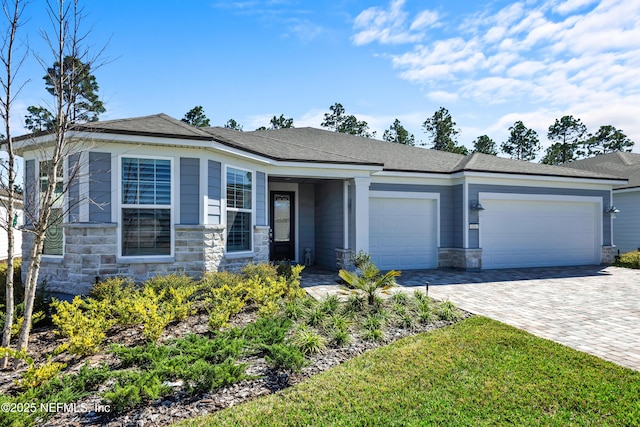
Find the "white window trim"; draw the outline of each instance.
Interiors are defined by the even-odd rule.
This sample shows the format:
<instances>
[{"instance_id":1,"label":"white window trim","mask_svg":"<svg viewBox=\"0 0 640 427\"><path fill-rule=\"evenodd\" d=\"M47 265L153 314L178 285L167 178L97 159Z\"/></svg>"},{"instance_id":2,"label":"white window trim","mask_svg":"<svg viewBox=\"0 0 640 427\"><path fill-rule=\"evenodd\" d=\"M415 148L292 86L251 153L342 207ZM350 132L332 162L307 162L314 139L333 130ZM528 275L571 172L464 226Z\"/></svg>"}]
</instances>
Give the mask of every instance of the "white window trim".
<instances>
[{"instance_id":1,"label":"white window trim","mask_svg":"<svg viewBox=\"0 0 640 427\"><path fill-rule=\"evenodd\" d=\"M62 260L65 254L66 240L64 224L68 221L67 217L68 213L65 208L68 204L68 192L66 191L65 184L68 179L68 169L65 165L65 159L62 159L61 164L63 171L63 175L61 179L63 193L62 196L62 200L59 200L55 205L50 208L55 209L62 209L63 216L62 221L62 254L60 255L46 254L42 253L42 258L49 260ZM40 160L36 159L36 166L37 194L38 206L36 207L39 216L40 207L42 206L42 178L40 175L40 166L42 162L51 162L51 159L44 159Z\"/></svg>"},{"instance_id":2,"label":"white window trim","mask_svg":"<svg viewBox=\"0 0 640 427\"><path fill-rule=\"evenodd\" d=\"M117 208L115 213L117 226L117 262L136 263L149 263L174 262L175 238L175 223L177 191L179 190L178 181L176 178L176 163L174 157L164 156L153 156L134 154L121 154L117 156L117 178L116 176L117 188L116 194L117 200ZM170 255L160 255L126 256L122 255L123 244L122 239L122 210L125 208L138 209L150 208L155 209L170 209ZM122 183L122 158L165 160L170 161L171 185L171 203L168 205L154 205L124 204L122 201L123 188Z\"/></svg>"},{"instance_id":3,"label":"white window trim","mask_svg":"<svg viewBox=\"0 0 640 427\"><path fill-rule=\"evenodd\" d=\"M225 232L224 253L227 258L240 258L250 256L254 256L253 230L256 223L256 171L251 169L236 166L229 164L224 164L224 172L222 177L221 204L224 214L222 215L221 222L225 227ZM251 173L251 209L228 208L227 203L227 177L228 169L234 169ZM251 213L250 250L240 251L227 251L229 226L227 225L228 210L240 212L247 212Z\"/></svg>"}]
</instances>

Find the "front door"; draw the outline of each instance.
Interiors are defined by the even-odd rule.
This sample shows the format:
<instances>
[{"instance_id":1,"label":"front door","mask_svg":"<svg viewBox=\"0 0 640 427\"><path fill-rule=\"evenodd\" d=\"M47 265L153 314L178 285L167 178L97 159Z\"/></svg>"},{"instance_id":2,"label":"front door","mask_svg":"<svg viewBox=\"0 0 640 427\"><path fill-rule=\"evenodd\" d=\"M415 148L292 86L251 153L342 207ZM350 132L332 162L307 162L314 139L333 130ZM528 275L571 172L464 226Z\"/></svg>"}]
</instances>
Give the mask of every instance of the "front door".
<instances>
[{"instance_id":1,"label":"front door","mask_svg":"<svg viewBox=\"0 0 640 427\"><path fill-rule=\"evenodd\" d=\"M270 258L272 261L295 260L295 248L294 209L295 205L293 192L288 192L272 191L270 194L270 223L272 235L271 240L271 245Z\"/></svg>"}]
</instances>

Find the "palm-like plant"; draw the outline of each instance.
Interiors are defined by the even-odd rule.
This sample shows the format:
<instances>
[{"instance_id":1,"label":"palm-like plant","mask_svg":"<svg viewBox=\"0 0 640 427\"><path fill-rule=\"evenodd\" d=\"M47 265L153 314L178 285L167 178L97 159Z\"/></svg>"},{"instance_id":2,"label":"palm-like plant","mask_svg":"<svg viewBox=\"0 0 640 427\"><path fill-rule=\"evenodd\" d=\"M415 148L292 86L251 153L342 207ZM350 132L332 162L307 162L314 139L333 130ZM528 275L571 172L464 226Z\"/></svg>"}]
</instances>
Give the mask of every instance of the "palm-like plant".
<instances>
[{"instance_id":1,"label":"palm-like plant","mask_svg":"<svg viewBox=\"0 0 640 427\"><path fill-rule=\"evenodd\" d=\"M400 271L392 270L382 275L373 262L369 261L360 266L359 272L353 272L341 269L338 275L348 284L350 288L358 290L367 295L369 305L375 304L375 296L379 290L383 291L388 289L397 285L394 278L400 276Z\"/></svg>"}]
</instances>

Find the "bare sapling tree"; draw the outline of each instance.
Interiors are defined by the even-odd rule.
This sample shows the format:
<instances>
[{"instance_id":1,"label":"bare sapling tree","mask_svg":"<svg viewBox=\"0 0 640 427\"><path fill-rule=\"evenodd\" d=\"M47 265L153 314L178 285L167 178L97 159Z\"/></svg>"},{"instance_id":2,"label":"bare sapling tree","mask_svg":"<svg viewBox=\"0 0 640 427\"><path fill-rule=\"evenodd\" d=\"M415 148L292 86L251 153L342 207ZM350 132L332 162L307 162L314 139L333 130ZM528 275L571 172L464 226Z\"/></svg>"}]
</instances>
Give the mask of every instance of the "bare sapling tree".
<instances>
[{"instance_id":1,"label":"bare sapling tree","mask_svg":"<svg viewBox=\"0 0 640 427\"><path fill-rule=\"evenodd\" d=\"M11 1L3 0L2 5L7 25L6 29L2 36L2 44L0 54L0 58L3 68L0 78L0 85L3 91L0 100L0 116L4 125L4 139L3 144L7 154L6 167L6 181L2 180L0 188L7 198L2 198L2 206L5 212L5 217L0 219L0 226L7 232L7 264L5 290L5 322L2 333L2 340L0 347L10 348L14 313L14 259L15 243L14 229L17 217L16 206L17 193L16 158L12 136L11 121L11 111L13 102L26 82L21 85L16 86L15 81L16 75L26 58L26 52L15 59L16 50L15 46L17 33L20 26L25 3L18 0ZM0 369L6 369L9 359L6 355L0 359Z\"/></svg>"},{"instance_id":2,"label":"bare sapling tree","mask_svg":"<svg viewBox=\"0 0 640 427\"><path fill-rule=\"evenodd\" d=\"M103 51L92 57L84 46L88 33L79 33L83 14L78 0L47 1L48 13L54 29L51 34L43 32L43 36L55 58L53 67L44 64L50 64L38 56L39 61L47 71L45 78L49 92L53 97L50 110L54 119L54 124L50 132L52 137L50 144L42 148L41 157L46 160L46 167L40 168L42 179L38 181L37 188L27 189L29 194L38 196L25 201L25 214L31 222L30 231L33 235L33 243L30 248L29 259L25 282L24 316L17 343L18 352L27 350L41 262L47 233L52 223L60 223L65 216L67 210L54 208L70 204L64 202L69 190L77 178L80 168L79 161L69 167L66 173L62 173L65 162L71 156L82 151L82 144L73 138L73 130L79 121L87 121L87 111L92 107L85 103L81 79L86 77L87 70L95 67L97 59Z\"/></svg>"}]
</instances>

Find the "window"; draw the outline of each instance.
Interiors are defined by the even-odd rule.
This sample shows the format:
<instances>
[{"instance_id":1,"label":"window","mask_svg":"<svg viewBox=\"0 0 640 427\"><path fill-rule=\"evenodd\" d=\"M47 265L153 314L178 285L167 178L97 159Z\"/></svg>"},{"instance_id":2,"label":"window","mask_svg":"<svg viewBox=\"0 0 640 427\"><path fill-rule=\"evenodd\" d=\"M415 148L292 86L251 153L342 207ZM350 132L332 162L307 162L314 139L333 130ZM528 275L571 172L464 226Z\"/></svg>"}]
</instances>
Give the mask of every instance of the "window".
<instances>
[{"instance_id":1,"label":"window","mask_svg":"<svg viewBox=\"0 0 640 427\"><path fill-rule=\"evenodd\" d=\"M63 194L63 168L61 162L56 171L56 183L54 192L54 196L47 228L46 233L43 250L43 255L63 256L63 212L63 203L64 199ZM39 162L39 168L40 190L42 196L46 191L49 180L49 173L52 167L52 160Z\"/></svg>"},{"instance_id":2,"label":"window","mask_svg":"<svg viewBox=\"0 0 640 427\"><path fill-rule=\"evenodd\" d=\"M121 217L122 231L122 256L136 256L171 255L171 161L164 159L132 158L122 158L122 213Z\"/></svg>"},{"instance_id":3,"label":"window","mask_svg":"<svg viewBox=\"0 0 640 427\"><path fill-rule=\"evenodd\" d=\"M233 252L250 251L252 247L252 172L231 168L227 168L226 179L227 231L227 252Z\"/></svg>"}]
</instances>

